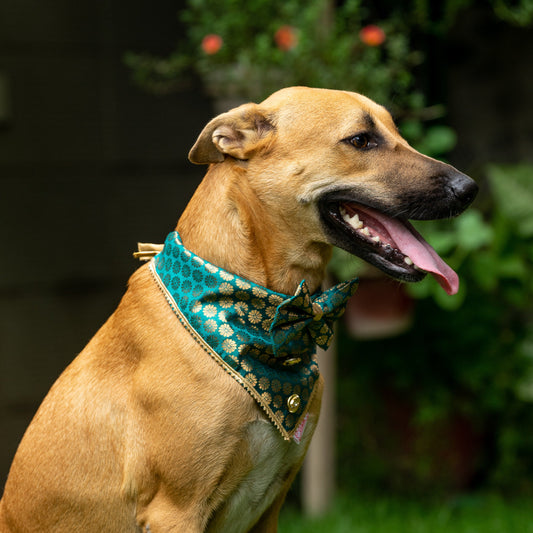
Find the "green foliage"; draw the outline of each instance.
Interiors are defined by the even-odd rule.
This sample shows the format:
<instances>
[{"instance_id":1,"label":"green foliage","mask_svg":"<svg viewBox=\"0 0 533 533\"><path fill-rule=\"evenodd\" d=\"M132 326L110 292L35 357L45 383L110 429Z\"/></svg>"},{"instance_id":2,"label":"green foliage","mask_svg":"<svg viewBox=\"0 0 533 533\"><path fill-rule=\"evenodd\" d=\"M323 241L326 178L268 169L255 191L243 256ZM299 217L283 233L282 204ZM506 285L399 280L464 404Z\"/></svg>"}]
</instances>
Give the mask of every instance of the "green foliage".
<instances>
[{"instance_id":1,"label":"green foliage","mask_svg":"<svg viewBox=\"0 0 533 533\"><path fill-rule=\"evenodd\" d=\"M414 91L412 69L423 61L423 53L412 49L404 16L393 16L378 23L385 34L384 42L374 45L363 42L360 30L367 24L368 8L362 0L349 0L336 7L330 0L287 0L281 1L251 0L189 0L187 7L180 15L187 38L180 42L175 52L164 58L144 54L128 53L125 61L132 69L139 84L157 93L178 88L192 71L200 75L209 93L218 96L236 96L255 101L259 101L281 87L299 85L355 90L381 102L385 102L404 113L408 110L420 111L423 106L423 96ZM203 38L213 33L221 38L223 44L216 52L206 53L202 46ZM276 40L276 32L284 27L293 34L294 42L286 49Z\"/></svg>"},{"instance_id":2,"label":"green foliage","mask_svg":"<svg viewBox=\"0 0 533 533\"><path fill-rule=\"evenodd\" d=\"M414 71L424 64L424 53L414 48L411 39L414 22L425 20L426 3L418 1L394 6L387 18L375 20L372 10L373 4L367 0L348 0L338 5L331 0L224 0L188 0L187 7L178 14L185 31L175 51L165 57L155 57L149 54L129 52L124 59L139 85L156 93L163 93L183 87L193 75L199 75L209 94L216 97L259 101L282 87L300 85L351 90L362 93L387 106L395 117L405 138L421 151L433 157L441 157L452 149L456 141L455 131L435 121L445 115L444 107L437 105L427 107L424 95L416 87ZM373 24L383 33L383 41L371 43L363 37L361 31ZM223 43L216 51L206 52L203 41L207 35L216 35ZM291 44L285 48L278 40L277 32L284 27L291 35ZM448 0L446 10L453 14L463 6L462 1Z\"/></svg>"},{"instance_id":3,"label":"green foliage","mask_svg":"<svg viewBox=\"0 0 533 533\"><path fill-rule=\"evenodd\" d=\"M517 26L521 26L523 27L530 26L533 22L533 0L520 0L516 1L506 0L493 0L494 10L498 17Z\"/></svg>"},{"instance_id":4,"label":"green foliage","mask_svg":"<svg viewBox=\"0 0 533 533\"><path fill-rule=\"evenodd\" d=\"M514 25L524 27L530 26L533 22L533 0L488 0L448 0L439 2L436 10L435 6L436 2L429 0L414 0L413 17L417 24L426 29L426 31L443 35L456 21L459 16L468 8L481 5L482 7L491 6L496 16L500 19Z\"/></svg>"},{"instance_id":5,"label":"green foliage","mask_svg":"<svg viewBox=\"0 0 533 533\"><path fill-rule=\"evenodd\" d=\"M355 90L392 107L393 111L420 117L424 106L424 97L414 89L413 69L424 62L424 53L413 48L410 37L414 30L423 33L443 35L466 9L477 5L476 0L447 0L436 5L428 0L417 0L402 3L390 2L389 17L375 20L373 3L366 0L348 0L338 3L328 0L188 0L187 5L178 15L184 30L175 50L166 57L158 57L146 53L128 52L124 58L139 85L156 93L172 91L187 84L193 73L199 74L211 95L238 97L257 102L283 86L300 85ZM491 0L490 4L499 18L515 25L528 26L533 22L533 0ZM423 150L433 153L435 143L441 148L453 144L453 131L440 129L424 140ZM384 42L370 44L361 38L360 30L370 23L378 24L385 34ZM293 43L286 48L277 41L276 34L283 26L293 33ZM202 44L205 37L214 34L222 39L222 47L207 52Z\"/></svg>"},{"instance_id":6,"label":"green foliage","mask_svg":"<svg viewBox=\"0 0 533 533\"><path fill-rule=\"evenodd\" d=\"M533 237L533 167L530 165L523 164L521 165L504 166L490 165L488 168L488 176L493 195L496 200L499 209L503 215L514 223L520 236L526 238Z\"/></svg>"}]
</instances>

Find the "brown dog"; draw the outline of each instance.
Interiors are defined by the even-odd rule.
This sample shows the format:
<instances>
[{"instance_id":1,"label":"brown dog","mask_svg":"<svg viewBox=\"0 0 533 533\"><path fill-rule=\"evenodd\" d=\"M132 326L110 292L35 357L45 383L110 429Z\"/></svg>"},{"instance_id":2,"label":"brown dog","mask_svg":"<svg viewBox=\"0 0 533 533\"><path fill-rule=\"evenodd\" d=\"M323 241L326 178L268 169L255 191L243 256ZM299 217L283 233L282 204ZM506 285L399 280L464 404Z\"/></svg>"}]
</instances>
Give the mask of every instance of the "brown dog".
<instances>
[{"instance_id":1,"label":"brown dog","mask_svg":"<svg viewBox=\"0 0 533 533\"><path fill-rule=\"evenodd\" d=\"M0 532L86 532L275 532L278 514L286 493L303 459L318 418L322 382L318 380L298 439L284 439L249 392L214 360L182 324L154 281L148 264L133 274L127 291L117 310L53 386L26 432L15 457L0 506ZM276 93L259 105L247 104L211 120L190 152L190 161L211 166L176 227L186 248L210 263L276 292L292 296L303 278L313 293L320 287L333 244L362 257L398 279L415 282L431 271L449 293L457 290L457 278L405 220L447 217L460 213L473 199L478 188L469 178L449 166L419 154L402 139L387 111L363 96L347 92L292 87Z\"/></svg>"}]
</instances>

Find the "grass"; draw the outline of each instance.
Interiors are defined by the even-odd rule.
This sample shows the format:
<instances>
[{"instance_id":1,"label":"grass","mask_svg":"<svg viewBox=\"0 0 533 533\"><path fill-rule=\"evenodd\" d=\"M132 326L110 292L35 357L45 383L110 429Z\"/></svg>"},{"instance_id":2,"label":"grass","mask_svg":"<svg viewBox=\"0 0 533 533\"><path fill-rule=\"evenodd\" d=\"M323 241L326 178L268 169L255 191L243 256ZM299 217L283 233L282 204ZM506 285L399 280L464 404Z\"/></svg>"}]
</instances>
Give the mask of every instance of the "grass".
<instances>
[{"instance_id":1,"label":"grass","mask_svg":"<svg viewBox=\"0 0 533 533\"><path fill-rule=\"evenodd\" d=\"M524 498L508 500L494 495L468 495L438 503L390 497L371 498L367 497L339 497L328 515L318 518L305 517L295 509L290 507L283 510L280 518L279 533L516 533L533 533L533 502Z\"/></svg>"}]
</instances>

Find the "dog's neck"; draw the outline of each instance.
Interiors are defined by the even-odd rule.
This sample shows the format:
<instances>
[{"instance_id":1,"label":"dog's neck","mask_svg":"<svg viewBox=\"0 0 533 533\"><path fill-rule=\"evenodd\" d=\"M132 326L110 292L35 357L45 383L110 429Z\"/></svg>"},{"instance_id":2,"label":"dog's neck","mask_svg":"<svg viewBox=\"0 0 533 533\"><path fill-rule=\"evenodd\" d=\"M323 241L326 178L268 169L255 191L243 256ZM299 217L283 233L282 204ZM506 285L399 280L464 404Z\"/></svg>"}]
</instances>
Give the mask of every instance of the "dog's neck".
<instances>
[{"instance_id":1,"label":"dog's neck","mask_svg":"<svg viewBox=\"0 0 533 533\"><path fill-rule=\"evenodd\" d=\"M302 242L302 235L291 221L277 213L270 212L251 187L246 177L246 170L233 164L228 173L227 162L211 166L179 221L177 227L185 245L193 252L220 267L275 291L286 294L293 294L302 279L306 280L311 291L318 289L323 281L326 266L331 254L331 247L323 243Z\"/></svg>"}]
</instances>

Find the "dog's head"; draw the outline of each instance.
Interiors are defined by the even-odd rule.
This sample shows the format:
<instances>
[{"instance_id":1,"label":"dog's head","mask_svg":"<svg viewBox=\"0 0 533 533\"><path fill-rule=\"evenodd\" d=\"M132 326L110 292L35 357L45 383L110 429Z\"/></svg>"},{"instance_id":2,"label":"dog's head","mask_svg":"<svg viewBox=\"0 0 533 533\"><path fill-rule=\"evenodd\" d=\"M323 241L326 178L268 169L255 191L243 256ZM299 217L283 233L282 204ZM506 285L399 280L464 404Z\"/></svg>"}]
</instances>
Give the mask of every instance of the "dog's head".
<instances>
[{"instance_id":1,"label":"dog's head","mask_svg":"<svg viewBox=\"0 0 533 533\"><path fill-rule=\"evenodd\" d=\"M420 154L403 139L386 109L361 95L349 92L296 87L278 91L260 104L247 104L215 118L207 125L189 154L191 161L198 164L215 163L233 165L246 170L246 176L257 195L278 218L291 220L293 230L304 238L335 245L364 259L395 278L407 281L420 281L428 271L432 273L448 293L457 292L458 277L413 228L408 219L437 219L458 215L474 200L478 186L468 177L449 165Z\"/></svg>"}]
</instances>

